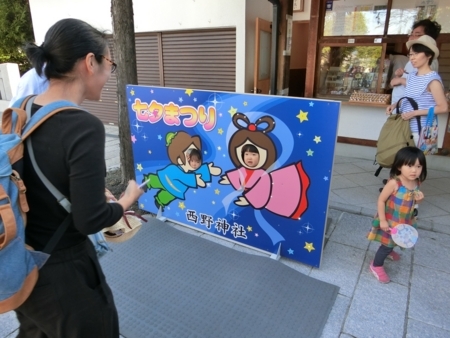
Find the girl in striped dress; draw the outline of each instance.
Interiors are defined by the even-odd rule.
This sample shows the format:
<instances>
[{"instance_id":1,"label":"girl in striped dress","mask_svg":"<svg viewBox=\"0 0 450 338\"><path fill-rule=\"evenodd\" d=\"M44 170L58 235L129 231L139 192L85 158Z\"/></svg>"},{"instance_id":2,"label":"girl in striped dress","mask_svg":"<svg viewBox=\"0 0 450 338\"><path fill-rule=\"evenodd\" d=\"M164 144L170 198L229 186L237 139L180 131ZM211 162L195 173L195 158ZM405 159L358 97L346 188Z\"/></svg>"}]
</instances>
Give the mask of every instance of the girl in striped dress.
<instances>
[{"instance_id":1,"label":"girl in striped dress","mask_svg":"<svg viewBox=\"0 0 450 338\"><path fill-rule=\"evenodd\" d=\"M425 180L427 175L426 161L425 156L419 148L413 147L405 147L398 151L395 157L390 173L390 179L386 184L381 193L378 199L377 208L377 214L372 223L372 228L367 237L370 240L380 242L381 245L375 255L374 259L370 264L370 270L381 283L388 283L390 279L383 267L386 258L396 261L400 260L400 255L392 250L396 245L392 239L390 233L390 229L400 224L407 224L417 227L416 220L413 214L414 210L414 204L421 201L424 197L423 193L419 190L419 184Z\"/></svg>"},{"instance_id":2,"label":"girl in striped dress","mask_svg":"<svg viewBox=\"0 0 450 338\"><path fill-rule=\"evenodd\" d=\"M406 85L404 96L412 98L418 103L418 110L414 110L409 101L402 100L401 105L402 119L410 121L410 126L414 139L415 144L418 145L420 129L418 123L418 117L423 127L426 123L426 120L429 108L434 106L434 113L439 114L448 113L448 106L441 78L436 72L431 70L431 64L434 58L439 57L439 51L433 38L427 35L423 35L419 39L407 41L406 45L409 51L408 55L412 64L416 71L409 73L406 79L401 79L401 84ZM396 106L396 102L386 108L386 114L390 115Z\"/></svg>"}]
</instances>

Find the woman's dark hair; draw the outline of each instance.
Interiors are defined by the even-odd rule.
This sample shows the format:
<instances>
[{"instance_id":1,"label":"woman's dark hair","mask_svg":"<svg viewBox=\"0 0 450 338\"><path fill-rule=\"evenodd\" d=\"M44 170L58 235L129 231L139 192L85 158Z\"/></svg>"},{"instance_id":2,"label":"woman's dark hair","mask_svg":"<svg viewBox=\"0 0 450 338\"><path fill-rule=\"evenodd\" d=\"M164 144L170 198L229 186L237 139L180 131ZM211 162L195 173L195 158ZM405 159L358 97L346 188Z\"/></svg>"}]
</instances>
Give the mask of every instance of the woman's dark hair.
<instances>
[{"instance_id":1,"label":"woman's dark hair","mask_svg":"<svg viewBox=\"0 0 450 338\"><path fill-rule=\"evenodd\" d=\"M394 162L390 171L390 176L392 178L401 174L401 170L400 170L403 165L415 165L417 159L419 163L422 167L422 171L418 181L422 182L426 179L427 175L427 171L426 158L423 152L419 148L415 147L404 147L398 151L395 157Z\"/></svg>"},{"instance_id":2,"label":"woman's dark hair","mask_svg":"<svg viewBox=\"0 0 450 338\"><path fill-rule=\"evenodd\" d=\"M99 63L103 62L103 55L107 49L108 43L105 33L99 31L87 23L77 19L62 19L54 24L46 33L44 41L40 47L33 43L28 43L25 47L26 54L38 74L41 75L45 64L44 73L48 80L54 78L59 79L64 78L73 68L77 61L92 52Z\"/></svg>"},{"instance_id":3,"label":"woman's dark hair","mask_svg":"<svg viewBox=\"0 0 450 338\"><path fill-rule=\"evenodd\" d=\"M440 33L441 29L441 25L439 25L436 21L432 21L429 19L425 19L414 23L412 30L422 26L424 29L424 33L429 36L436 40L438 37Z\"/></svg>"},{"instance_id":4,"label":"woman's dark hair","mask_svg":"<svg viewBox=\"0 0 450 338\"><path fill-rule=\"evenodd\" d=\"M415 51L413 52L419 53L424 52L427 57L431 56L431 57L428 62L429 65L431 65L434 58L435 54L431 49L426 46L422 44L417 43L412 45L411 44L410 50Z\"/></svg>"},{"instance_id":5,"label":"woman's dark hair","mask_svg":"<svg viewBox=\"0 0 450 338\"><path fill-rule=\"evenodd\" d=\"M202 155L200 151L196 149L192 148L193 149L190 149L189 153L189 157L190 159L195 158L199 161L201 162L202 160Z\"/></svg>"},{"instance_id":6,"label":"woman's dark hair","mask_svg":"<svg viewBox=\"0 0 450 338\"><path fill-rule=\"evenodd\" d=\"M244 159L244 155L246 151L247 152L255 153L259 154L257 147L251 144L244 145L241 151L242 159Z\"/></svg>"}]
</instances>

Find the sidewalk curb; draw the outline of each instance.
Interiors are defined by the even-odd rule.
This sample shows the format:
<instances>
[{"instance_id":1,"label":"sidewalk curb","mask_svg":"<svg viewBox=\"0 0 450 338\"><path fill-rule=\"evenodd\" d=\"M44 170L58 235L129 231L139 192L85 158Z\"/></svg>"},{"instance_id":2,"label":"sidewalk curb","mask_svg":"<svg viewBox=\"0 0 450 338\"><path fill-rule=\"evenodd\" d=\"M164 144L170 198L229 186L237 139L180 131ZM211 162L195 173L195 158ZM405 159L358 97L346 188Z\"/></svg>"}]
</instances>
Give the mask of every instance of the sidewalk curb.
<instances>
[{"instance_id":1,"label":"sidewalk curb","mask_svg":"<svg viewBox=\"0 0 450 338\"><path fill-rule=\"evenodd\" d=\"M376 210L368 208L359 207L345 204L337 202L329 202L329 209L332 209L353 214L358 215L365 216L373 218L376 213ZM421 229L449 235L450 235L450 226L432 221L428 220L421 220L419 217L418 222L418 228Z\"/></svg>"}]
</instances>

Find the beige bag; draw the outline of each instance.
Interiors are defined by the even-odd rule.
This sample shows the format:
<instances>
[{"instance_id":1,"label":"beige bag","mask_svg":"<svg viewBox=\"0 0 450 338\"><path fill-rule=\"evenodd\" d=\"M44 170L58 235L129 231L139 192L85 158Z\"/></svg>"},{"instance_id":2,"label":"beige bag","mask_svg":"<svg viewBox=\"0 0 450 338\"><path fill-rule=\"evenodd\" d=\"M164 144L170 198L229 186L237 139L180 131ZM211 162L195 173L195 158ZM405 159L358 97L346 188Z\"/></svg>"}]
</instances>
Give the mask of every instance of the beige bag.
<instances>
[{"instance_id":1,"label":"beige bag","mask_svg":"<svg viewBox=\"0 0 450 338\"><path fill-rule=\"evenodd\" d=\"M111 242L123 242L128 240L132 238L140 229L142 222L148 222L144 218L137 214L133 211L126 211L121 219L117 223L110 227L104 228L103 231L106 241Z\"/></svg>"},{"instance_id":2,"label":"beige bag","mask_svg":"<svg viewBox=\"0 0 450 338\"><path fill-rule=\"evenodd\" d=\"M115 224L102 230L104 236L107 242L113 242L117 243L126 241L132 238L140 229L142 222L148 222L143 217L133 211L129 210L124 212L124 214L120 220ZM107 188L105 192L107 199L107 201L111 203L117 202L117 200Z\"/></svg>"}]
</instances>

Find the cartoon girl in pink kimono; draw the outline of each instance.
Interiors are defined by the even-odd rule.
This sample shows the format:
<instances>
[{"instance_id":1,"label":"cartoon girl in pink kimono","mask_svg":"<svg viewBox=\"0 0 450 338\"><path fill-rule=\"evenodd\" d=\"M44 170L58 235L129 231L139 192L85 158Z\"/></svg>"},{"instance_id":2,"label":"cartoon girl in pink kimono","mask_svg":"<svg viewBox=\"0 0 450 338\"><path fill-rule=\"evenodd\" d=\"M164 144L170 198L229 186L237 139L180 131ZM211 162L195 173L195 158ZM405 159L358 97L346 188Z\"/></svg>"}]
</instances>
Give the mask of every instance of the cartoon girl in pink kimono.
<instances>
[{"instance_id":1,"label":"cartoon girl in pink kimono","mask_svg":"<svg viewBox=\"0 0 450 338\"><path fill-rule=\"evenodd\" d=\"M267 134L275 128L275 122L271 116L263 116L254 123L250 123L248 117L240 113L236 113L233 117L233 123L238 129L230 139L228 147L230 157L236 168L227 172L221 177L220 184L231 184L237 191L242 191L242 195L233 202L237 205L242 206L250 205L256 209L266 209L277 215L298 220L308 207L307 191L309 187L310 180L303 168L301 162L294 163L278 169L270 171L277 158L277 152L273 141ZM261 128L261 124L267 127Z\"/></svg>"}]
</instances>

